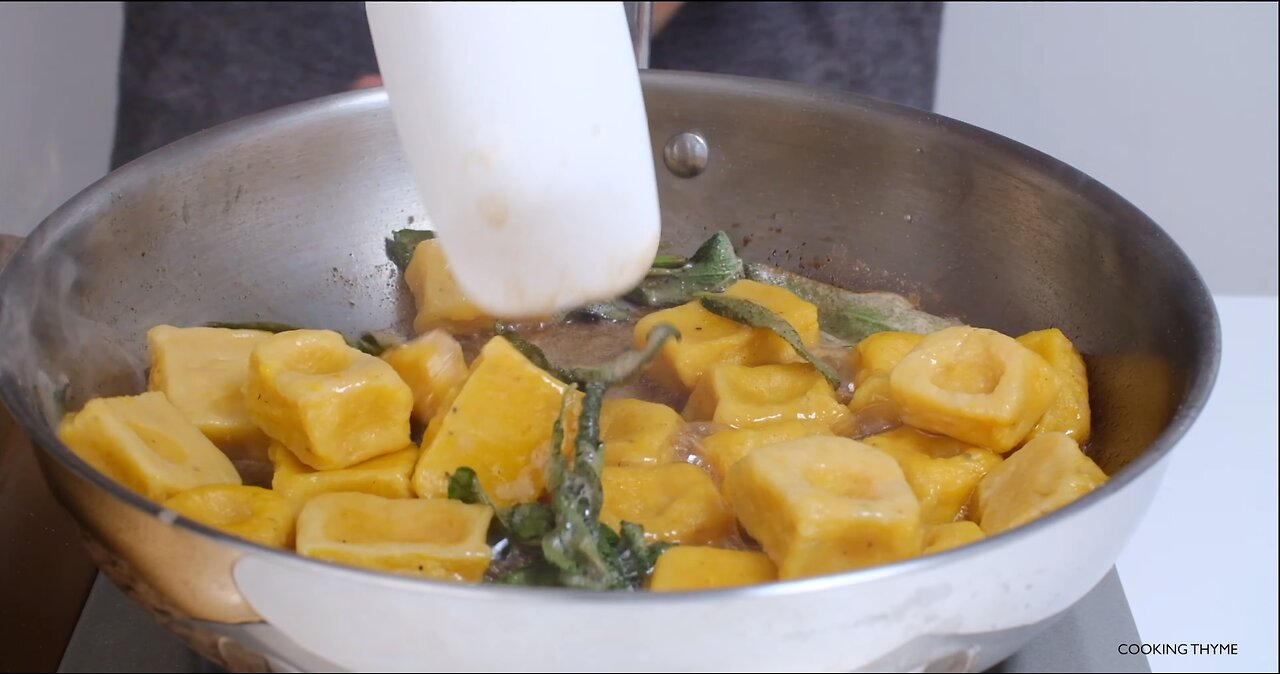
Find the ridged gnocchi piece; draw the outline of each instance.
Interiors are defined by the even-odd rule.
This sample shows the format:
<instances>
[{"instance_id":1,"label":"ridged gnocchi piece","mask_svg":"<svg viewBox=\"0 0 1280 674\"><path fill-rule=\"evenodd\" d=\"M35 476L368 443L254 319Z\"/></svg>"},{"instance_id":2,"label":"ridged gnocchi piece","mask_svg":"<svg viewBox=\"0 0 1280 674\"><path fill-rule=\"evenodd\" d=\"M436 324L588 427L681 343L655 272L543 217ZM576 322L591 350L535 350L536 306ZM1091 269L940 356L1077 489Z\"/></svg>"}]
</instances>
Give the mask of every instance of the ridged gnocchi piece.
<instances>
[{"instance_id":1,"label":"ridged gnocchi piece","mask_svg":"<svg viewBox=\"0 0 1280 674\"><path fill-rule=\"evenodd\" d=\"M600 419L601 438L605 445L605 460L608 466L654 465L679 461L673 441L684 422L680 414L666 405L635 399L611 399L604 402Z\"/></svg>"},{"instance_id":2,"label":"ridged gnocchi piece","mask_svg":"<svg viewBox=\"0 0 1280 674\"><path fill-rule=\"evenodd\" d=\"M649 590L662 592L695 590L734 587L768 583L777 579L777 568L766 554L758 552L698 546L678 546L665 551L658 560L649 581Z\"/></svg>"},{"instance_id":3,"label":"ridged gnocchi piece","mask_svg":"<svg viewBox=\"0 0 1280 674\"><path fill-rule=\"evenodd\" d=\"M974 502L976 519L985 533L991 536L1030 522L1069 504L1105 483L1108 477L1080 448L1072 438L1060 433L1040 435L1026 444L983 478L976 492Z\"/></svg>"},{"instance_id":4,"label":"ridged gnocchi piece","mask_svg":"<svg viewBox=\"0 0 1280 674\"><path fill-rule=\"evenodd\" d=\"M1011 338L995 331L959 325L930 334L895 366L890 374L890 394L905 424L933 433L937 433L1006 454L1023 441L1053 403L1058 393L1058 378L1052 367L1040 356Z\"/></svg>"},{"instance_id":5,"label":"ridged gnocchi piece","mask_svg":"<svg viewBox=\"0 0 1280 674\"><path fill-rule=\"evenodd\" d=\"M897 463L884 452L862 443L843 437L809 437L760 448L748 454L730 470L722 486L726 497L746 531L757 540L777 566L780 579L816 576L872 566L918 555L923 550L919 502Z\"/></svg>"},{"instance_id":6,"label":"ridged gnocchi piece","mask_svg":"<svg viewBox=\"0 0 1280 674\"><path fill-rule=\"evenodd\" d=\"M846 367L853 376L854 390L848 406L852 414L839 429L839 434L854 437L860 437L899 425L902 421L890 394L889 375L893 368L924 339L923 335L912 333L886 331L869 335L848 351Z\"/></svg>"},{"instance_id":7,"label":"ridged gnocchi piece","mask_svg":"<svg viewBox=\"0 0 1280 674\"><path fill-rule=\"evenodd\" d=\"M424 498L446 497L449 475L464 466L474 470L481 484L499 508L535 500L544 492L546 479L545 470L553 424L559 415L566 385L533 364L500 335L488 341L474 362L469 376L448 407L431 423L423 442L423 450L412 475L415 493ZM566 425L566 437L573 437L578 403L574 403L574 415ZM581 393L574 393L575 400L581 401Z\"/></svg>"},{"instance_id":8,"label":"ridged gnocchi piece","mask_svg":"<svg viewBox=\"0 0 1280 674\"><path fill-rule=\"evenodd\" d=\"M735 531L734 518L709 476L698 467L685 463L670 463L656 466L605 467L602 477L604 500L599 521L618 530L624 520L642 525L647 538L681 544L699 545L720 543L732 536Z\"/></svg>"},{"instance_id":9,"label":"ridged gnocchi piece","mask_svg":"<svg viewBox=\"0 0 1280 674\"><path fill-rule=\"evenodd\" d=\"M985 535L980 527L972 521L959 521L933 525L926 527L924 533L924 554L932 554L960 547L983 540Z\"/></svg>"},{"instance_id":10,"label":"ridged gnocchi piece","mask_svg":"<svg viewBox=\"0 0 1280 674\"><path fill-rule=\"evenodd\" d=\"M711 313L697 303L687 304L651 313L643 317L637 322L634 333L637 349L645 344L650 330L660 323L669 323L680 331L682 339L668 341L647 371L647 376L667 389L682 395L691 391L705 370L715 363L737 363L746 360L752 336L751 328Z\"/></svg>"},{"instance_id":11,"label":"ridged gnocchi piece","mask_svg":"<svg viewBox=\"0 0 1280 674\"><path fill-rule=\"evenodd\" d=\"M887 432L865 438L864 442L887 453L898 463L920 502L922 521L926 524L940 524L952 522L959 516L982 478L1002 462L1001 456L989 450L969 445L948 437L927 434L908 427L902 427Z\"/></svg>"},{"instance_id":12,"label":"ridged gnocchi piece","mask_svg":"<svg viewBox=\"0 0 1280 674\"><path fill-rule=\"evenodd\" d=\"M837 400L835 391L817 370L807 363L753 366L717 364L701 378L687 402L683 415L688 421L711 421L737 428L753 427L782 421L811 420L832 427L849 414L849 410Z\"/></svg>"},{"instance_id":13,"label":"ridged gnocchi piece","mask_svg":"<svg viewBox=\"0 0 1280 674\"><path fill-rule=\"evenodd\" d=\"M735 464L754 449L790 440L813 436L832 435L832 430L826 423L810 420L791 420L738 429L730 429L716 432L702 439L698 451L716 476L722 479Z\"/></svg>"},{"instance_id":14,"label":"ridged gnocchi piece","mask_svg":"<svg viewBox=\"0 0 1280 674\"><path fill-rule=\"evenodd\" d=\"M306 503L297 518L296 541L297 552L306 556L376 570L440 580L480 582L489 566L493 551L485 541L493 511L489 506L472 505L449 499L389 499L361 493L328 493L318 495Z\"/></svg>"},{"instance_id":15,"label":"ridged gnocchi piece","mask_svg":"<svg viewBox=\"0 0 1280 674\"><path fill-rule=\"evenodd\" d=\"M703 308L697 300L680 306L651 313L640 319L635 326L634 338L637 349L646 344L650 330L660 323L670 323L680 330L682 339L667 342L648 372L650 378L676 393L685 394L692 390L711 365L724 364L759 365L799 362L803 361L788 344L771 331L755 329L715 314ZM743 279L727 289L725 294L753 301L777 313L795 328L806 346L816 344L820 336L816 307L785 289Z\"/></svg>"},{"instance_id":16,"label":"ridged gnocchi piece","mask_svg":"<svg viewBox=\"0 0 1280 674\"><path fill-rule=\"evenodd\" d=\"M294 330L273 335L259 342L252 351L245 400L249 417L271 438L286 447L307 465L320 471L343 468L404 448L410 442L410 417L414 403L412 391L386 362L348 346L341 334L323 330Z\"/></svg>"},{"instance_id":17,"label":"ridged gnocchi piece","mask_svg":"<svg viewBox=\"0 0 1280 674\"><path fill-rule=\"evenodd\" d=\"M163 392L170 402L209 439L233 460L266 461L267 438L250 419L245 408L244 389L249 379L249 362L252 349L271 333L261 331L203 327L181 328L160 324L148 330L146 342L150 363L148 390Z\"/></svg>"},{"instance_id":18,"label":"ridged gnocchi piece","mask_svg":"<svg viewBox=\"0 0 1280 674\"><path fill-rule=\"evenodd\" d=\"M806 346L815 346L821 337L817 307L782 287L750 280L740 280L725 290L725 295L748 300L767 308L781 317L794 328ZM751 353L744 363L754 365L797 363L804 361L786 341L770 330L753 329L753 342L750 347Z\"/></svg>"},{"instance_id":19,"label":"ridged gnocchi piece","mask_svg":"<svg viewBox=\"0 0 1280 674\"><path fill-rule=\"evenodd\" d=\"M412 391L414 399L413 418L424 424L428 423L453 396L467 378L468 370L460 344L444 330L432 330L411 341L393 347L382 353L381 358L391 366Z\"/></svg>"},{"instance_id":20,"label":"ridged gnocchi piece","mask_svg":"<svg viewBox=\"0 0 1280 674\"><path fill-rule=\"evenodd\" d=\"M278 443L273 443L268 452L274 467L272 489L296 505L300 505L317 494L339 492L359 492L390 498L410 498L414 496L411 484L411 475L419 453L419 448L409 443L404 449L341 469L317 471L298 460L290 451Z\"/></svg>"},{"instance_id":21,"label":"ridged gnocchi piece","mask_svg":"<svg viewBox=\"0 0 1280 674\"><path fill-rule=\"evenodd\" d=\"M287 499L271 490L253 486L235 485L207 485L182 492L164 502L163 506L189 518L238 537L264 545L281 548L292 548L296 509Z\"/></svg>"},{"instance_id":22,"label":"ridged gnocchi piece","mask_svg":"<svg viewBox=\"0 0 1280 674\"><path fill-rule=\"evenodd\" d=\"M1091 412L1089 404L1089 389L1086 366L1083 357L1062 331L1055 328L1032 332L1018 337L1017 341L1041 356L1054 367L1058 374L1060 386L1056 399L1030 434L1031 438L1048 433L1064 433L1083 445L1088 442L1091 432Z\"/></svg>"},{"instance_id":23,"label":"ridged gnocchi piece","mask_svg":"<svg viewBox=\"0 0 1280 674\"><path fill-rule=\"evenodd\" d=\"M154 501L161 502L183 491L208 484L241 484L241 478L228 458L159 391L133 396L110 397L91 400L80 411L66 416L59 426L58 436L72 451L96 469L127 487Z\"/></svg>"},{"instance_id":24,"label":"ridged gnocchi piece","mask_svg":"<svg viewBox=\"0 0 1280 674\"><path fill-rule=\"evenodd\" d=\"M471 331L491 327L495 320L486 314L468 299L458 284L443 250L438 241L431 239L419 243L414 250L410 263L405 271L405 281L415 301L417 312L414 321L414 331L423 334L441 326L456 331Z\"/></svg>"},{"instance_id":25,"label":"ridged gnocchi piece","mask_svg":"<svg viewBox=\"0 0 1280 674\"><path fill-rule=\"evenodd\" d=\"M855 385L860 385L868 378L875 375L886 375L912 350L924 339L924 335L903 332L885 331L870 335L851 348L846 356L847 367L852 374Z\"/></svg>"}]
</instances>

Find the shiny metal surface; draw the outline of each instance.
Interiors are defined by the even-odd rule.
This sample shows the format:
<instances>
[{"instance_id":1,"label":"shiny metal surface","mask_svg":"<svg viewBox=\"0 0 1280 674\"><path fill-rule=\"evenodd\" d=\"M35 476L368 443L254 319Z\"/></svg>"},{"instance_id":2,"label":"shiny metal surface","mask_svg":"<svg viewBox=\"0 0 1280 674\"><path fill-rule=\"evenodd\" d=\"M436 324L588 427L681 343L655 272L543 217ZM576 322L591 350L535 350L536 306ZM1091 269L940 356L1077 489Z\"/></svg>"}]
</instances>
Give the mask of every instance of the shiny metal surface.
<instances>
[{"instance_id":1,"label":"shiny metal surface","mask_svg":"<svg viewBox=\"0 0 1280 674\"><path fill-rule=\"evenodd\" d=\"M653 13L653 2L623 2L631 32L633 45L638 68L647 70L650 61Z\"/></svg>"},{"instance_id":2,"label":"shiny metal surface","mask_svg":"<svg viewBox=\"0 0 1280 674\"><path fill-rule=\"evenodd\" d=\"M686 178L695 177L705 171L709 160L709 148L704 138L694 131L687 131L672 136L663 147L663 160L668 170L677 177Z\"/></svg>"},{"instance_id":3,"label":"shiny metal surface","mask_svg":"<svg viewBox=\"0 0 1280 674\"><path fill-rule=\"evenodd\" d=\"M259 633L280 627L283 647L259 639L250 650L276 662L298 645L320 660L358 669L359 642L337 643L377 619L347 606L328 621L357 620L325 639L302 628L316 593L296 592L283 604L260 589L333 583L333 593L387 602L398 598L454 615L469 638L510 638L535 622L632 620L650 630L685 630L689 666L708 656L684 622L697 617L731 619L743 646L733 654L761 666L850 669L876 661L907 669L954 656L956 638L978 647L969 667L987 668L1017 648L1017 640L982 638L1059 614L1102 578L1153 495L1166 456L1202 407L1217 371L1218 322L1206 287L1182 251L1140 211L1082 173L1013 142L941 117L847 95L770 82L650 71L644 77L652 136L657 142L696 127L717 157L693 180L659 172L666 242L673 251L688 251L717 228L729 231L747 259L773 262L843 286L914 293L926 308L1007 332L1060 326L1088 356L1095 424L1094 455L1114 479L1090 496L1029 526L959 550L855 573L689 597L626 595L598 597L500 587L458 587L341 568L244 543L167 513L88 468L55 439L62 385L71 410L92 396L134 392L142 387L145 330L156 323L268 320L351 331L406 325L409 305L382 245L388 231L424 219L380 90L346 94L253 117L194 136L133 162L82 193L44 221L0 276L0 395L39 447L46 478L91 539L94 557L112 579L215 661L245 647L235 626L274 611L273 625L245 625ZM596 665L574 657L576 639L622 649L636 636L588 624L546 665L576 670ZM977 570L1035 573L1019 597L1003 597ZM499 600L505 609L473 624L467 616ZM419 639L426 648L449 636L445 625ZM960 591L972 593L967 615L955 607ZM805 624L799 633L777 624L787 615ZM450 663L440 641L441 660L415 666L446 668ZM289 607L303 610L303 623L290 624ZM504 654L481 649L491 667ZM893 597L920 597L906 603L876 604ZM652 665L640 656L628 668Z\"/></svg>"},{"instance_id":4,"label":"shiny metal surface","mask_svg":"<svg viewBox=\"0 0 1280 674\"><path fill-rule=\"evenodd\" d=\"M0 672L50 671L56 667L95 575L95 569L80 543L79 530L64 509L60 508L41 476L35 450L4 407L0 404L0 594L3 598L4 610L0 612ZM0 270L20 244L21 238L0 234Z\"/></svg>"},{"instance_id":5,"label":"shiny metal surface","mask_svg":"<svg viewBox=\"0 0 1280 674\"><path fill-rule=\"evenodd\" d=\"M148 671L159 672L214 672L213 667L189 650L185 644L159 626L143 608L128 598L105 577L98 577L57 672L71 674L85 672L128 673ZM1048 625L1025 646L989 671L1028 674L1042 672L1151 672L1147 657L1139 655L1120 655L1114 645L1120 643L1140 643L1140 637L1118 576L1114 570L1066 614ZM314 663L310 671L325 670L322 663ZM960 657L951 663L941 662L937 665L963 664ZM290 657L299 660L306 655L295 653Z\"/></svg>"}]
</instances>

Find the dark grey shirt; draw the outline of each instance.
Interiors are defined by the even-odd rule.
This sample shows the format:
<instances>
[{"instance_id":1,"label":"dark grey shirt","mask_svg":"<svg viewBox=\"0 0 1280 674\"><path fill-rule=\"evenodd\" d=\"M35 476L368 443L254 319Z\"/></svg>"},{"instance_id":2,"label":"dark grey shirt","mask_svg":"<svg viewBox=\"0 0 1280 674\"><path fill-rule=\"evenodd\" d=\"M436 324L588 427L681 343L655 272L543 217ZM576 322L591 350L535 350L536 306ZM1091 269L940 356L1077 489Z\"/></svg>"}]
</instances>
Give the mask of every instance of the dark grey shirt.
<instances>
[{"instance_id":1,"label":"dark grey shirt","mask_svg":"<svg viewBox=\"0 0 1280 674\"><path fill-rule=\"evenodd\" d=\"M358 76L378 72L362 2L126 2L114 167L184 136L251 113L346 90ZM846 90L922 108L932 107L941 11L941 3L893 2L698 2L686 4L653 43L651 64L656 68L704 71L787 80Z\"/></svg>"},{"instance_id":2,"label":"dark grey shirt","mask_svg":"<svg viewBox=\"0 0 1280 674\"><path fill-rule=\"evenodd\" d=\"M933 104L942 3L918 2L695 2L684 5L653 43L651 65L656 68L710 72L785 80L853 92L929 110Z\"/></svg>"}]
</instances>

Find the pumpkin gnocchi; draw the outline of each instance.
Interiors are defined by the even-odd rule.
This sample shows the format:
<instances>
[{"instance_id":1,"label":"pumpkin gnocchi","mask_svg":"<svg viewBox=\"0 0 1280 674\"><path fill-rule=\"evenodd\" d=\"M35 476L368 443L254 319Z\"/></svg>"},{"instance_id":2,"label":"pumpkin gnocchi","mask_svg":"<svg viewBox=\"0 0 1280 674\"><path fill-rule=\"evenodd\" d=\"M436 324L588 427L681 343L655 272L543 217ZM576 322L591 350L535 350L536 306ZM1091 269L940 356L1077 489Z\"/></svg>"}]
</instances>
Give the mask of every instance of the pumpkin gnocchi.
<instances>
[{"instance_id":1,"label":"pumpkin gnocchi","mask_svg":"<svg viewBox=\"0 0 1280 674\"><path fill-rule=\"evenodd\" d=\"M624 298L530 326L497 328L466 299L430 233L401 231L389 247L417 308L412 334L394 340L272 324L158 325L147 334L148 392L93 399L59 425L61 442L102 473L179 514L254 543L366 569L438 580L677 592L727 588L850 571L963 547L1026 524L1083 497L1108 479L1088 455L1091 427L1087 362L1061 329L1037 330L1018 337L917 312L892 320L861 321L862 296L783 272L744 265L721 233L688 258L663 259L640 287Z\"/></svg>"}]
</instances>

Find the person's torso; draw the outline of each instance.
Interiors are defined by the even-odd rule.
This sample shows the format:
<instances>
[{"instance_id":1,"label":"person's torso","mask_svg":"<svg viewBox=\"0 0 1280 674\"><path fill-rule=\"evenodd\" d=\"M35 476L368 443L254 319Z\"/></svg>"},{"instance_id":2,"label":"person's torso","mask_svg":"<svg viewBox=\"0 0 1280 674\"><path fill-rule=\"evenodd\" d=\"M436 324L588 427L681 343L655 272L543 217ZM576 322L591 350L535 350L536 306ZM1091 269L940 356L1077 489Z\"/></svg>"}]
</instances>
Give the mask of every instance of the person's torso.
<instances>
[{"instance_id":1,"label":"person's torso","mask_svg":"<svg viewBox=\"0 0 1280 674\"><path fill-rule=\"evenodd\" d=\"M254 2L127 2L120 82L120 97L113 165L118 165L196 131L249 114L345 90L359 77L377 71L362 3ZM686 4L652 43L652 66L658 68L712 72L786 80L845 90L927 109L933 102L941 3L885 2L701 2Z\"/></svg>"}]
</instances>

